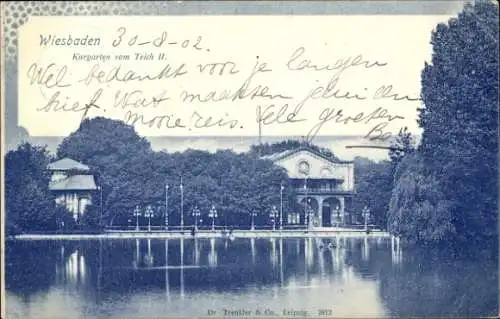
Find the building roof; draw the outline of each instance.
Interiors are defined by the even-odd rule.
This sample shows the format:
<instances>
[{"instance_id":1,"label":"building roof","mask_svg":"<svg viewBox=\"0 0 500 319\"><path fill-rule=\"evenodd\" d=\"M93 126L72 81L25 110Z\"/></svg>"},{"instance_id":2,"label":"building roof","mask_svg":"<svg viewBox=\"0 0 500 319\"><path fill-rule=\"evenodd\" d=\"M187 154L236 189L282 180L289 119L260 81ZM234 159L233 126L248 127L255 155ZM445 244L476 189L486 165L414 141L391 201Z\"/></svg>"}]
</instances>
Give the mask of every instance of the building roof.
<instances>
[{"instance_id":1,"label":"building roof","mask_svg":"<svg viewBox=\"0 0 500 319\"><path fill-rule=\"evenodd\" d=\"M287 157L293 154L297 153L301 151L306 151L316 155L332 163L340 163L338 164L346 163L353 163L353 161L336 160L308 147L304 146L305 147L301 147L291 150L289 150L261 157L264 159L268 159L274 161L276 161Z\"/></svg>"},{"instance_id":2,"label":"building roof","mask_svg":"<svg viewBox=\"0 0 500 319\"><path fill-rule=\"evenodd\" d=\"M88 166L74 160L70 158L64 158L62 159L49 164L47 167L50 170L60 170L65 171L70 170L74 170L89 171L90 169Z\"/></svg>"},{"instance_id":3,"label":"building roof","mask_svg":"<svg viewBox=\"0 0 500 319\"><path fill-rule=\"evenodd\" d=\"M93 175L74 175L60 181L55 182L49 185L49 189L53 191L58 191L81 190L96 190L97 188Z\"/></svg>"},{"instance_id":4,"label":"building roof","mask_svg":"<svg viewBox=\"0 0 500 319\"><path fill-rule=\"evenodd\" d=\"M288 150L276 153L275 153L268 155L262 156L263 159L268 159L273 161L279 159L279 158L283 158L295 152L295 150Z\"/></svg>"}]
</instances>

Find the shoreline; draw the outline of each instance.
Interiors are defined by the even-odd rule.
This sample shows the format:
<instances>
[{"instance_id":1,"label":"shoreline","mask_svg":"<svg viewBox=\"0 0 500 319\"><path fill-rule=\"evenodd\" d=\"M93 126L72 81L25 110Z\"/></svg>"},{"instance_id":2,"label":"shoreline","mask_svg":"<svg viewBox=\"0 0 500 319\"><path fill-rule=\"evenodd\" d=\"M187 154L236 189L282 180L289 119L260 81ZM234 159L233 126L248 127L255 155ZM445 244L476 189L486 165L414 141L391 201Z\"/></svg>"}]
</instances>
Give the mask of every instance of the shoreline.
<instances>
[{"instance_id":1,"label":"shoreline","mask_svg":"<svg viewBox=\"0 0 500 319\"><path fill-rule=\"evenodd\" d=\"M106 239L132 239L145 238L164 239L219 238L299 238L327 238L336 237L363 238L367 237L382 238L391 238L390 233L383 231L375 231L373 230L368 233L364 231L348 229L332 230L326 230L323 229L319 230L233 230L231 234L218 230L214 231L210 230L198 230L193 237L191 231L150 231L108 231L98 234L22 234L11 237L14 240L83 240Z\"/></svg>"}]
</instances>

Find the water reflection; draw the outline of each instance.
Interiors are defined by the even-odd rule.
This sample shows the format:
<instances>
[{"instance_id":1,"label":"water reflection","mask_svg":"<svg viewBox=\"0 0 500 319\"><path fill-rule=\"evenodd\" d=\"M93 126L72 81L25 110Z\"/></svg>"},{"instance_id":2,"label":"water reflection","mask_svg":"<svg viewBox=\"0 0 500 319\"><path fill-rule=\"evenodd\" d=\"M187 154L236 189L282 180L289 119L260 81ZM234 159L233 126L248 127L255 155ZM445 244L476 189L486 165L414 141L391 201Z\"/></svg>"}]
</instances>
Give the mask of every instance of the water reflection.
<instances>
[{"instance_id":1,"label":"water reflection","mask_svg":"<svg viewBox=\"0 0 500 319\"><path fill-rule=\"evenodd\" d=\"M363 251L362 257L364 261L368 261L370 257L370 247L368 241L368 237L365 237L363 241L363 246L362 253Z\"/></svg>"},{"instance_id":2,"label":"water reflection","mask_svg":"<svg viewBox=\"0 0 500 319\"><path fill-rule=\"evenodd\" d=\"M396 237L392 236L391 239L391 257L393 264L397 265L401 265L402 257L402 250L400 246L400 239Z\"/></svg>"},{"instance_id":3,"label":"water reflection","mask_svg":"<svg viewBox=\"0 0 500 319\"><path fill-rule=\"evenodd\" d=\"M144 263L146 266L147 267L152 267L154 264L154 257L151 250L151 239L147 239L147 252L144 257Z\"/></svg>"},{"instance_id":4,"label":"water reflection","mask_svg":"<svg viewBox=\"0 0 500 319\"><path fill-rule=\"evenodd\" d=\"M276 238L272 238L270 239L271 245L271 250L270 257L270 261L273 267L273 268L277 266L278 260L278 258L276 248Z\"/></svg>"},{"instance_id":5,"label":"water reflection","mask_svg":"<svg viewBox=\"0 0 500 319\"><path fill-rule=\"evenodd\" d=\"M169 273L169 261L168 257L169 243L168 239L166 240L165 241L165 291L166 299L167 301L171 301L170 294Z\"/></svg>"},{"instance_id":6,"label":"water reflection","mask_svg":"<svg viewBox=\"0 0 500 319\"><path fill-rule=\"evenodd\" d=\"M334 237L320 239L311 238L281 239L206 239L194 238L175 240L136 239L128 240L13 242L7 246L6 264L7 312L29 318L52 317L50 312L64 309L72 317L98 318L103 316L112 318L127 317L204 316L206 309L268 307L282 316L285 309L335 309L334 317L353 316L384 317L391 316L438 316L449 313L468 316L496 314L497 291L494 284L497 278L495 260L461 259L450 260L438 255L429 258L427 252L404 251L397 239L355 238Z\"/></svg>"},{"instance_id":7,"label":"water reflection","mask_svg":"<svg viewBox=\"0 0 500 319\"><path fill-rule=\"evenodd\" d=\"M85 257L80 250L77 249L68 256L66 256L65 246L62 246L60 250L61 254L61 258L60 260L64 263L56 263L55 266L56 280L65 284L70 284L76 286L86 282L86 268Z\"/></svg>"},{"instance_id":8,"label":"water reflection","mask_svg":"<svg viewBox=\"0 0 500 319\"><path fill-rule=\"evenodd\" d=\"M184 286L184 238L180 239L180 293L181 299L184 299L185 295Z\"/></svg>"},{"instance_id":9,"label":"water reflection","mask_svg":"<svg viewBox=\"0 0 500 319\"><path fill-rule=\"evenodd\" d=\"M256 251L255 250L255 238L251 238L250 241L251 250L252 260L252 264L255 264Z\"/></svg>"},{"instance_id":10,"label":"water reflection","mask_svg":"<svg viewBox=\"0 0 500 319\"><path fill-rule=\"evenodd\" d=\"M215 243L216 239L215 238L211 238L210 241L210 251L208 256L209 266L212 267L216 267L217 265L217 253L215 249ZM252 256L254 254L253 250L252 252Z\"/></svg>"},{"instance_id":11,"label":"water reflection","mask_svg":"<svg viewBox=\"0 0 500 319\"><path fill-rule=\"evenodd\" d=\"M311 238L306 238L305 241L304 253L305 263L307 267L305 268L306 272L306 274L308 270L312 268L313 263L314 259L314 254L313 239Z\"/></svg>"},{"instance_id":12,"label":"water reflection","mask_svg":"<svg viewBox=\"0 0 500 319\"><path fill-rule=\"evenodd\" d=\"M280 238L279 243L280 268L280 286L283 287L283 268L284 270L283 263L284 263L283 256L283 240L284 239Z\"/></svg>"},{"instance_id":13,"label":"water reflection","mask_svg":"<svg viewBox=\"0 0 500 319\"><path fill-rule=\"evenodd\" d=\"M140 265L141 256L140 253L140 241L141 240L137 239L135 241L135 258L133 261L133 267L137 269Z\"/></svg>"}]
</instances>

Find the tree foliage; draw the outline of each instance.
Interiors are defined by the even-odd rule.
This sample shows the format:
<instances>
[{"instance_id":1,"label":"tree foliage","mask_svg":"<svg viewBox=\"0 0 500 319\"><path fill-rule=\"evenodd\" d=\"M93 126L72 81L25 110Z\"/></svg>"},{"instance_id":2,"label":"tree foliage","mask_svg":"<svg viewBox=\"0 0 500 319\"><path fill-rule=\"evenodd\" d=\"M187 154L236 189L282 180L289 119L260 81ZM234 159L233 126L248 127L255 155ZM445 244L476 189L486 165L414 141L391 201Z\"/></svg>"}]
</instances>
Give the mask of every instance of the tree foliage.
<instances>
[{"instance_id":1,"label":"tree foliage","mask_svg":"<svg viewBox=\"0 0 500 319\"><path fill-rule=\"evenodd\" d=\"M88 205L85 210L85 212L81 217L79 224L81 225L78 225L84 229L90 229L95 230L100 228L100 207L96 205Z\"/></svg>"},{"instance_id":2,"label":"tree foliage","mask_svg":"<svg viewBox=\"0 0 500 319\"><path fill-rule=\"evenodd\" d=\"M97 182L103 189L104 207L116 209L129 202L130 188L126 188L130 183L134 183L133 191L143 191L140 185L142 177L142 167L147 165L152 151L149 142L144 138L139 136L133 127L122 122L101 117L90 119L85 119L76 131L72 133L62 141L57 150L57 158L68 157L88 165L97 177ZM141 196L143 193L136 193L131 199Z\"/></svg>"},{"instance_id":3,"label":"tree foliage","mask_svg":"<svg viewBox=\"0 0 500 319\"><path fill-rule=\"evenodd\" d=\"M48 188L50 179L50 175L46 168L52 159L45 147L32 146L31 144L24 143L15 150L8 152L5 157L5 179L6 218L8 231L20 232L30 230L52 230L56 228L56 213L53 197Z\"/></svg>"},{"instance_id":4,"label":"tree foliage","mask_svg":"<svg viewBox=\"0 0 500 319\"><path fill-rule=\"evenodd\" d=\"M359 157L354 158L354 176L356 195L353 200L353 211L361 213L365 206L369 208L372 215L372 221L384 229L386 225L386 217L393 184L393 176L391 168L391 162L387 161L375 162L367 158ZM360 221L363 221L360 215Z\"/></svg>"},{"instance_id":5,"label":"tree foliage","mask_svg":"<svg viewBox=\"0 0 500 319\"><path fill-rule=\"evenodd\" d=\"M397 136L396 136L394 141L392 141L391 146L392 147L389 152L389 157L393 165L393 169L395 169L404 157L411 154L415 151L415 140L412 134L408 130L406 126L399 131Z\"/></svg>"},{"instance_id":6,"label":"tree foliage","mask_svg":"<svg viewBox=\"0 0 500 319\"><path fill-rule=\"evenodd\" d=\"M473 5L467 5L457 18L450 19L447 25L439 24L432 35L433 55L431 64L426 64L422 74L422 97L424 106L420 109L419 123L423 130L422 142L419 149L421 153L426 167L438 182L453 214L454 223L457 233L465 239L488 237L497 234L497 209L498 189L497 185L498 127L498 5L491 2L478 2Z\"/></svg>"},{"instance_id":7,"label":"tree foliage","mask_svg":"<svg viewBox=\"0 0 500 319\"><path fill-rule=\"evenodd\" d=\"M256 223L265 224L269 222L269 211L273 205L279 207L280 203L280 182L288 183L286 171L269 161L258 159L252 154L237 154L228 150L219 151L215 153L190 149L180 153L153 152L148 143L136 133L132 127L120 122L102 118L95 118L83 122L79 129L64 140L58 149L58 158L69 157L83 162L100 175L99 180L103 184L104 216L107 224L118 225L135 224L134 210L137 206L143 215L139 219L140 225L150 222L144 216L145 208L150 206L154 212L152 225L164 225L166 205L166 186L168 185L168 207L169 225L179 225L181 217L181 205L185 226L195 223L192 213L196 206L201 212L202 223L209 223L208 213L213 204L218 212L219 223L230 225L246 225L250 223L250 211L257 211ZM293 205L293 197L288 186L284 200L288 206ZM180 188L181 178L183 182L183 191L182 206Z\"/></svg>"},{"instance_id":8,"label":"tree foliage","mask_svg":"<svg viewBox=\"0 0 500 319\"><path fill-rule=\"evenodd\" d=\"M59 158L68 157L88 165L97 166L105 165L104 160L109 160L109 163L118 163L135 156L139 156L152 152L149 142L144 138L139 136L133 127L125 124L121 121L113 120L102 117L97 117L92 119L86 118L80 125L78 129L62 141L57 150L57 155Z\"/></svg>"},{"instance_id":9,"label":"tree foliage","mask_svg":"<svg viewBox=\"0 0 500 319\"><path fill-rule=\"evenodd\" d=\"M447 239L454 234L455 230L453 223L453 217L450 210L450 202L445 199L440 186L436 178L431 175L426 174L422 159L417 154L406 156L399 165L394 187L389 205L388 216L388 230L392 233L402 236L409 241L421 243L428 242L436 242Z\"/></svg>"}]
</instances>

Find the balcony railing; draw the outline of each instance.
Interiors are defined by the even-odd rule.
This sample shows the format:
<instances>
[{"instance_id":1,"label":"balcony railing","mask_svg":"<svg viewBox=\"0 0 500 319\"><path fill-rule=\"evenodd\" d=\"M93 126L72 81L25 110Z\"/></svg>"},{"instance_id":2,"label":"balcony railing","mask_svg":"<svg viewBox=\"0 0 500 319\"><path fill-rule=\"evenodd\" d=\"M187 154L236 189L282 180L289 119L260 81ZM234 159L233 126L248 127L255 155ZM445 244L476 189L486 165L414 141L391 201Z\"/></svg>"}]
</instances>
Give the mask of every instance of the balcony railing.
<instances>
[{"instance_id":1,"label":"balcony railing","mask_svg":"<svg viewBox=\"0 0 500 319\"><path fill-rule=\"evenodd\" d=\"M327 188L314 188L308 187L307 189L307 193L310 194L319 194L340 193L354 193L354 189L348 189L343 187ZM305 194L306 190L302 187L295 188L295 193L300 194Z\"/></svg>"}]
</instances>

